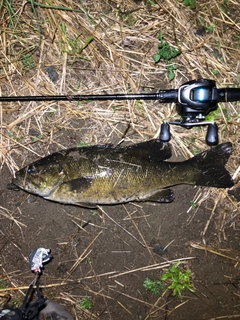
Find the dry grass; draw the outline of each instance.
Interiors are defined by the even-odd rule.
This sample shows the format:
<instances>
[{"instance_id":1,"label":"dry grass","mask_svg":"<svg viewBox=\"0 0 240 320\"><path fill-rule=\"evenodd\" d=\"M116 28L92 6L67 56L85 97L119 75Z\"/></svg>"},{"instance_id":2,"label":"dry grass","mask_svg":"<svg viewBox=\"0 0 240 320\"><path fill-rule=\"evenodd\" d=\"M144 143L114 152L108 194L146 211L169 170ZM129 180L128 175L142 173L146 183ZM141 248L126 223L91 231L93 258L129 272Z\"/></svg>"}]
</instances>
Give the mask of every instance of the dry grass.
<instances>
[{"instance_id":1,"label":"dry grass","mask_svg":"<svg viewBox=\"0 0 240 320\"><path fill-rule=\"evenodd\" d=\"M223 0L197 1L197 8L192 10L176 0L128 1L66 1L54 0L50 2L26 1L22 3L6 0L0 2L0 53L1 79L0 96L31 95L123 93L155 92L160 89L178 88L181 84L191 79L204 78L216 80L218 87L239 86L240 82L240 35L240 4L238 0L230 0L224 5ZM174 104L161 105L156 101L138 101L70 102L48 102L0 103L0 169L6 166L12 174L30 160L46 155L54 150L67 147L71 143L80 144L117 143L124 138L126 142L138 142L156 136L163 119L177 118ZM216 214L220 215L218 230L225 238L224 230L226 225L239 228L239 203L228 195L226 191L211 189L199 189L195 202L199 205L203 202L210 206L211 213L203 232L204 240L212 218ZM236 183L239 179L239 103L221 103L215 119L219 127L220 141L232 141L235 150L228 165ZM205 128L186 130L172 125L172 146L177 155L182 154L186 157L192 156L196 150L205 150ZM174 61L178 66L174 80L169 83L164 62L154 64L153 57L157 51L159 31L163 33L165 40L183 52ZM69 276L87 256L90 252L88 246L81 256L77 257L69 272ZM164 302L159 300L154 304L149 304L150 315L157 314L159 305L164 306ZM58 80L53 82L49 77L46 70L51 65L58 74ZM64 299L72 304L78 303L78 297L66 293ZM12 213L8 213L8 218L22 228ZM108 301L114 298L102 295L107 310ZM87 312L86 319L97 319L97 316ZM0 215L6 216L7 210L0 206ZM191 209L192 213L189 223L194 219L197 210ZM211 250L212 253L219 254L219 250ZM101 295L101 288L95 295ZM128 313L127 306L121 306ZM55 286L60 285L60 281L56 281ZM126 272L135 272L134 268ZM112 278L122 274L113 274Z\"/></svg>"}]
</instances>

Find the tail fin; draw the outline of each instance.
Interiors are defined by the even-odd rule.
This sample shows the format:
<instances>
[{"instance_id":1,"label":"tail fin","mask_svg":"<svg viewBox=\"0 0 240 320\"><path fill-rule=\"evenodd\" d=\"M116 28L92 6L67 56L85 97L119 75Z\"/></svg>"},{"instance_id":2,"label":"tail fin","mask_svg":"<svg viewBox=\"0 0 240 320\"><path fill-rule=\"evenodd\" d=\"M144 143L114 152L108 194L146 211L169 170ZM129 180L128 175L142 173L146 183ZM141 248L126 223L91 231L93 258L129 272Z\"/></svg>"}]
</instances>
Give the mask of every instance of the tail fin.
<instances>
[{"instance_id":1,"label":"tail fin","mask_svg":"<svg viewBox=\"0 0 240 320\"><path fill-rule=\"evenodd\" d=\"M228 188L233 187L234 183L229 173L225 167L225 163L226 164L232 151L232 143L228 142L219 145L201 153L192 158L192 165L196 168L198 172L196 175L196 185L213 187L222 188Z\"/></svg>"}]
</instances>

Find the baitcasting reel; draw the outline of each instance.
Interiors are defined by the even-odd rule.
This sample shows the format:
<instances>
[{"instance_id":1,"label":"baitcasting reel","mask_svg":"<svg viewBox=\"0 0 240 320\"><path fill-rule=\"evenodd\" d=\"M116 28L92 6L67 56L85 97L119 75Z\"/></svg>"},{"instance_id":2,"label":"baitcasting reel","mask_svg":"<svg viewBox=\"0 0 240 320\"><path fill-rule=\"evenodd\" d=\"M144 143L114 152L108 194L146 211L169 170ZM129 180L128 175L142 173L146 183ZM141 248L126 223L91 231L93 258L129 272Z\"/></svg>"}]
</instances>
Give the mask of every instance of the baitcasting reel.
<instances>
[{"instance_id":1,"label":"baitcasting reel","mask_svg":"<svg viewBox=\"0 0 240 320\"><path fill-rule=\"evenodd\" d=\"M0 97L0 102L21 101L60 101L103 100L132 100L136 99L151 100L157 100L161 103L176 103L176 108L182 119L163 123L161 126L160 136L160 140L164 142L170 141L171 137L169 124L175 125L179 125L187 129L189 129L195 126L207 126L206 143L209 145L214 145L218 144L218 128L216 123L212 121L206 121L205 118L209 112L216 109L218 102L225 102L240 101L240 88L225 88L217 89L216 84L214 80L200 79L187 82L180 86L179 89L161 90L157 93L131 94L81 95L66 95L44 96L26 96Z\"/></svg>"},{"instance_id":2,"label":"baitcasting reel","mask_svg":"<svg viewBox=\"0 0 240 320\"><path fill-rule=\"evenodd\" d=\"M205 121L206 115L211 111L216 109L218 102L227 102L240 100L240 89L232 88L217 89L215 81L211 80L202 79L190 81L180 86L178 90L159 91L159 98L160 102L176 102L176 110L182 118L181 120L170 121L169 123L164 122L161 126L160 136L160 140L167 142L171 137L169 124L170 124L179 125L187 129L200 125L201 126L207 125L206 143L209 145L214 145L218 144L218 128L216 123L212 121Z\"/></svg>"}]
</instances>

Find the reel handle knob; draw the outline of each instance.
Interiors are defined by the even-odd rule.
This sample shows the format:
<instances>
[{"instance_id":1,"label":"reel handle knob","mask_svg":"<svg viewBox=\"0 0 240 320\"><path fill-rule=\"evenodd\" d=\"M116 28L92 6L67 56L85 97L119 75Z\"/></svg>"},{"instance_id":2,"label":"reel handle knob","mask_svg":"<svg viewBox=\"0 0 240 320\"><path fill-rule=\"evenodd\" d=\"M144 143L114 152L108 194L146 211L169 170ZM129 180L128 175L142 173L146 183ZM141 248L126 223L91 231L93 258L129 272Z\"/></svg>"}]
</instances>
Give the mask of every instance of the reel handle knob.
<instances>
[{"instance_id":1,"label":"reel handle knob","mask_svg":"<svg viewBox=\"0 0 240 320\"><path fill-rule=\"evenodd\" d=\"M168 123L164 121L161 126L160 133L160 141L165 142L169 142L171 138L170 127Z\"/></svg>"},{"instance_id":2,"label":"reel handle knob","mask_svg":"<svg viewBox=\"0 0 240 320\"><path fill-rule=\"evenodd\" d=\"M219 144L218 143L218 127L216 123L214 121L213 123L208 125L206 137L206 143L211 146Z\"/></svg>"}]
</instances>

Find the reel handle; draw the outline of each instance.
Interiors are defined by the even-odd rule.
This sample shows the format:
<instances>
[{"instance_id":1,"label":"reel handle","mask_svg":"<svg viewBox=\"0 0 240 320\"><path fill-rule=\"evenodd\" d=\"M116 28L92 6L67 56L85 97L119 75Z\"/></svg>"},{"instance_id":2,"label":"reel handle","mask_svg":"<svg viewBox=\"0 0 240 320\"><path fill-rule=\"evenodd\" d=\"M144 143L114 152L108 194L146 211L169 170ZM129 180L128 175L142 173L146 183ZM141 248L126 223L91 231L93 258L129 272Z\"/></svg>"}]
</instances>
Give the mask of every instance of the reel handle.
<instances>
[{"instance_id":1,"label":"reel handle","mask_svg":"<svg viewBox=\"0 0 240 320\"><path fill-rule=\"evenodd\" d=\"M160 137L159 135L160 141L165 142L169 142L171 138L170 127L168 123L167 122L163 122L161 126L160 133Z\"/></svg>"},{"instance_id":2,"label":"reel handle","mask_svg":"<svg viewBox=\"0 0 240 320\"><path fill-rule=\"evenodd\" d=\"M207 131L205 140L208 145L211 146L217 145L219 141L218 136L218 127L216 123L214 122L208 122L208 121L200 123L193 123L187 124L183 122L179 121L170 122L170 124L172 124L179 125L188 129L189 129L195 126L203 125L207 125ZM159 138L161 142L169 142L171 138L170 127L168 123L167 122L163 122L161 126Z\"/></svg>"},{"instance_id":3,"label":"reel handle","mask_svg":"<svg viewBox=\"0 0 240 320\"><path fill-rule=\"evenodd\" d=\"M218 143L218 127L216 123L214 121L213 123L208 125L206 137L206 143L210 146L217 145Z\"/></svg>"}]
</instances>

